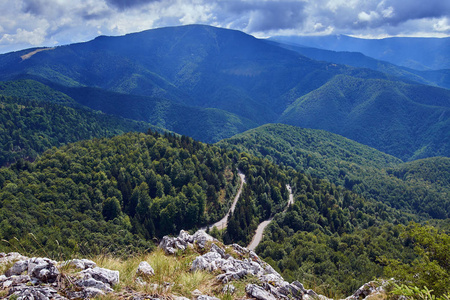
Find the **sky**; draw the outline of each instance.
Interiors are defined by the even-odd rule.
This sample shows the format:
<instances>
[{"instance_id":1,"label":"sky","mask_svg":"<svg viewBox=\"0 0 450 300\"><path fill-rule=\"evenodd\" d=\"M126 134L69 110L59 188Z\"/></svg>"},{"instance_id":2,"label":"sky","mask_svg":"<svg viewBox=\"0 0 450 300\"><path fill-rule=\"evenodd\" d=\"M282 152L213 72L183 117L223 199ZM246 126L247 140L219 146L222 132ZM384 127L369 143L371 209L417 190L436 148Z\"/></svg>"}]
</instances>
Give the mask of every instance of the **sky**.
<instances>
[{"instance_id":1,"label":"sky","mask_svg":"<svg viewBox=\"0 0 450 300\"><path fill-rule=\"evenodd\" d=\"M122 35L154 28L192 24L203 24L239 30L258 37L267 37L277 35L315 35L342 34L366 38L378 38L394 36L450 37L450 0L300 0L296 1L274 0L257 1L251 0L0 0L0 53L35 47L47 47L87 41L101 35Z\"/></svg>"}]
</instances>

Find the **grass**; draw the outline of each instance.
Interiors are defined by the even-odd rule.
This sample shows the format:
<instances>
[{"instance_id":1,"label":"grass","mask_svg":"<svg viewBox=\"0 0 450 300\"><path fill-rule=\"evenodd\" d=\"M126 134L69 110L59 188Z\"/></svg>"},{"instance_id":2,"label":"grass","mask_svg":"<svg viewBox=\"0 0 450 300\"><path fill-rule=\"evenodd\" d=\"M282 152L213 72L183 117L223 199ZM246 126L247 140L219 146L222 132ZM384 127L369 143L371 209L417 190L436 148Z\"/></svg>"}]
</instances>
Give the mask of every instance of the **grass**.
<instances>
[{"instance_id":1,"label":"grass","mask_svg":"<svg viewBox=\"0 0 450 300\"><path fill-rule=\"evenodd\" d=\"M213 295L217 282L215 279L215 274L201 271L191 272L190 269L192 262L198 254L189 249L176 256L171 256L165 255L164 251L158 248L153 253L138 255L124 259L106 255L94 257L92 260L96 262L99 267L105 268L113 270L118 270L120 274L120 283L114 287L115 291L127 289L131 289L137 292L154 295L163 296L173 295L173 294L190 298L192 297L192 292L196 289L200 290L203 294ZM137 277L136 272L140 262L146 261L151 265L155 272L154 276L144 278L140 277L144 285L136 281ZM98 299L109 299L104 297Z\"/></svg>"}]
</instances>

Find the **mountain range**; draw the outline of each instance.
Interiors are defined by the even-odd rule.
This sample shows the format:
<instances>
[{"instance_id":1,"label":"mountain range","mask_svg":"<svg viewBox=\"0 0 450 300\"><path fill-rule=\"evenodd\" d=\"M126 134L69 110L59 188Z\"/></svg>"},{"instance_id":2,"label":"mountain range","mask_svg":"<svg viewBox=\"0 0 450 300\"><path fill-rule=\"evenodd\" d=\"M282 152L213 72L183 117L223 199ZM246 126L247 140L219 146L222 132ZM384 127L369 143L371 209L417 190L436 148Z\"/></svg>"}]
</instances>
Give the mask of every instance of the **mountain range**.
<instances>
[{"instance_id":1,"label":"mountain range","mask_svg":"<svg viewBox=\"0 0 450 300\"><path fill-rule=\"evenodd\" d=\"M448 297L449 276L450 148L450 91L441 85L447 81L431 81L415 71L350 52L339 61L341 53L295 46L255 38L241 32L198 25L151 30L119 37L100 37L90 42L50 48L31 49L0 55L0 219L0 252L20 251L30 256L73 257L80 254L101 255L103 261L111 256L136 257L137 253L154 252L155 245L165 236L205 228L213 236L239 249L249 244L257 228L264 223L264 237L254 251L289 281L297 280L330 298L339 298L354 292L362 284L374 278L395 278L399 289L427 292L430 297ZM160 274L156 267L157 287L177 286L177 280ZM126 267L132 281L122 281L122 286L143 287L143 293L149 293L148 284L141 285ZM247 273L241 281L233 281L242 297L246 296L242 283L251 283L255 279ZM189 264L182 262L174 269L174 273L199 275L191 272ZM225 228L209 227L229 212ZM205 280L197 279L181 295L188 295ZM189 260L194 252L188 249L176 257ZM216 247L212 254L228 257L229 253ZM256 257L244 255L243 259L251 265ZM235 210L229 210L232 199L237 199ZM273 282L270 278L264 289L272 289ZM213 295L223 294L215 284ZM158 261L167 260L160 251Z\"/></svg>"},{"instance_id":2,"label":"mountain range","mask_svg":"<svg viewBox=\"0 0 450 300\"><path fill-rule=\"evenodd\" d=\"M396 65L422 71L431 70L450 69L450 59L448 55L448 50L450 46L450 38L429 38L407 37L396 37L377 39L365 39L342 35L329 35L327 36L277 36L271 37L271 40L297 45L335 51L354 52L358 52L375 59L389 62Z\"/></svg>"},{"instance_id":3,"label":"mountain range","mask_svg":"<svg viewBox=\"0 0 450 300\"><path fill-rule=\"evenodd\" d=\"M314 60L264 40L257 39L242 32L199 25L155 29L118 37L101 36L89 42L44 49L31 49L0 55L0 80L32 79L63 93L84 106L136 120L144 121L207 142L215 142L260 125L277 122L327 130L350 138L405 160L441 155L448 156L448 110L450 95L449 90L416 83L411 80L373 70Z\"/></svg>"}]
</instances>

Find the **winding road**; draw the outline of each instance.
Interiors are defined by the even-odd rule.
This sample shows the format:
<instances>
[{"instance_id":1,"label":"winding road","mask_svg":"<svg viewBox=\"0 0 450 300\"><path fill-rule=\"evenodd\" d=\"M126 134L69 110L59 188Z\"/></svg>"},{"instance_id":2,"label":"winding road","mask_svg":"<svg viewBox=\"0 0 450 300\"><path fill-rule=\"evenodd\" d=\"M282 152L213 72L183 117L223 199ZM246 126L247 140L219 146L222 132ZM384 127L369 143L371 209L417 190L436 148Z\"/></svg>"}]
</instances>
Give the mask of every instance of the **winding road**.
<instances>
[{"instance_id":1,"label":"winding road","mask_svg":"<svg viewBox=\"0 0 450 300\"><path fill-rule=\"evenodd\" d=\"M264 230L268 224L272 221L273 217L269 219L264 221L257 226L256 232L251 242L247 247L248 249L253 251L258 246L262 239ZM289 185L286 186L289 192L289 198L288 203L286 207L283 211L284 212L286 211L289 206L289 205L293 205L294 201L294 199L291 186Z\"/></svg>"},{"instance_id":2,"label":"winding road","mask_svg":"<svg viewBox=\"0 0 450 300\"><path fill-rule=\"evenodd\" d=\"M236 205L242 191L243 186L245 182L245 175L241 172L238 169L238 174L240 178L241 181L240 186L232 204L231 207L225 216L219 221L209 226L211 228L215 227L220 230L226 228L229 215L234 212Z\"/></svg>"}]
</instances>

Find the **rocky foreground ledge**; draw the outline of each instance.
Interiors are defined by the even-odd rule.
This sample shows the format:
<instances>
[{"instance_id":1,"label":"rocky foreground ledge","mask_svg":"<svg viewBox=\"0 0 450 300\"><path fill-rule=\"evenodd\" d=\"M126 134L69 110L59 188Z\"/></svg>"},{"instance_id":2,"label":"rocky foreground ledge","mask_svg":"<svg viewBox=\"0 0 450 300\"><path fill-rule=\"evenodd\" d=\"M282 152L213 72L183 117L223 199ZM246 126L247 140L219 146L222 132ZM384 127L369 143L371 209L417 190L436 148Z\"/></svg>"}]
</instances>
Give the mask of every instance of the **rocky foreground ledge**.
<instances>
[{"instance_id":1,"label":"rocky foreground ledge","mask_svg":"<svg viewBox=\"0 0 450 300\"><path fill-rule=\"evenodd\" d=\"M10 266L0 278L0 298L13 299L88 299L109 294L110 298L139 300L143 299L175 299L182 300L187 298L174 295L148 295L138 292L126 287L121 291L115 291L114 287L118 285L120 281L119 271L97 267L95 262L85 259L74 259L62 262L58 262L48 258L26 257L16 253L0 253L0 267ZM223 286L222 293L228 297L234 298L235 284L246 278L253 278L252 283L248 283L245 288L246 299L319 299L324 300L328 298L305 288L300 282L296 281L289 283L269 265L260 259L254 252L236 244L225 246L201 229L192 235L182 230L178 237L165 236L159 246L168 255L177 255L179 251L185 251L190 248L200 255L193 260L190 267L191 272L200 271L213 272L216 276L217 283ZM378 293L383 293L383 287L374 283L367 283L345 300L359 300ZM135 274L135 280L141 285L147 284L145 280L156 274L148 262L144 261L139 264ZM199 290L194 290L192 299L205 300L220 299L212 295L203 295ZM73 272L66 272L69 268Z\"/></svg>"}]
</instances>

